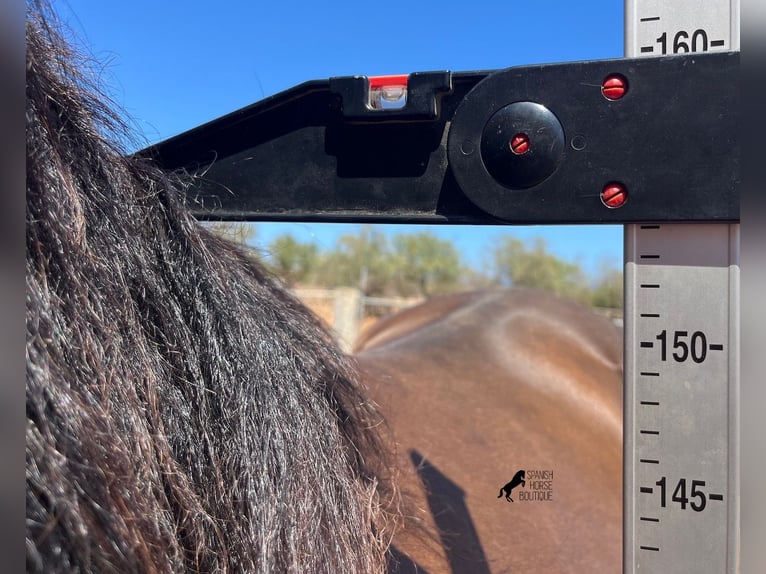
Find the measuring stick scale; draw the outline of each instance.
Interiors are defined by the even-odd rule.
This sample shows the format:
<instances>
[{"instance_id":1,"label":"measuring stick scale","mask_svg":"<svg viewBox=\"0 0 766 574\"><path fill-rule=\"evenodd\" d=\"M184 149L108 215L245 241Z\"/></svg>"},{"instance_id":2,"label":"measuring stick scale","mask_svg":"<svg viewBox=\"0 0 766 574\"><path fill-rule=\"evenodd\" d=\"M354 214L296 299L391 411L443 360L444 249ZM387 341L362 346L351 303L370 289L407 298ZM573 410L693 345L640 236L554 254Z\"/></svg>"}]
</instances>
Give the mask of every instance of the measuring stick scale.
<instances>
[{"instance_id":1,"label":"measuring stick scale","mask_svg":"<svg viewBox=\"0 0 766 574\"><path fill-rule=\"evenodd\" d=\"M739 224L646 224L625 225L625 263L624 558L624 573L733 573L739 570ZM628 0L625 7L626 57L657 56L679 53L739 49L739 0L661 2L657 0Z\"/></svg>"},{"instance_id":2,"label":"measuring stick scale","mask_svg":"<svg viewBox=\"0 0 766 574\"><path fill-rule=\"evenodd\" d=\"M626 231L626 336L625 441L626 471L625 572L736 572L738 400L738 347L738 310L739 268L735 263L739 246L738 225L657 225L630 225Z\"/></svg>"}]
</instances>

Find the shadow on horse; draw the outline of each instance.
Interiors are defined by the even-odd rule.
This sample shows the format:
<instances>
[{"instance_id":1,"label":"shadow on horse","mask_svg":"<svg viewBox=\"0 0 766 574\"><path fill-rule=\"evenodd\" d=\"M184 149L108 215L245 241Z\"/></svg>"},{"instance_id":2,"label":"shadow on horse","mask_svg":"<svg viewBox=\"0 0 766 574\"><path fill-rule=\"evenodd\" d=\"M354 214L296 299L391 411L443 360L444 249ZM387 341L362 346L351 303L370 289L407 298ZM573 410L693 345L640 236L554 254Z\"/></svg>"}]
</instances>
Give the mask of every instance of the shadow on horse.
<instances>
[{"instance_id":1,"label":"shadow on horse","mask_svg":"<svg viewBox=\"0 0 766 574\"><path fill-rule=\"evenodd\" d=\"M622 395L622 334L609 320L580 305L536 290L517 289L476 292L436 298L375 323L357 342L355 352L371 394L383 410L394 433L401 466L410 470L402 488L417 501L418 517L441 544L424 544L422 539L410 539L404 531L395 540L401 572L617 572L621 571ZM506 483L507 494L514 488L514 505L498 500L498 488Z\"/></svg>"}]
</instances>

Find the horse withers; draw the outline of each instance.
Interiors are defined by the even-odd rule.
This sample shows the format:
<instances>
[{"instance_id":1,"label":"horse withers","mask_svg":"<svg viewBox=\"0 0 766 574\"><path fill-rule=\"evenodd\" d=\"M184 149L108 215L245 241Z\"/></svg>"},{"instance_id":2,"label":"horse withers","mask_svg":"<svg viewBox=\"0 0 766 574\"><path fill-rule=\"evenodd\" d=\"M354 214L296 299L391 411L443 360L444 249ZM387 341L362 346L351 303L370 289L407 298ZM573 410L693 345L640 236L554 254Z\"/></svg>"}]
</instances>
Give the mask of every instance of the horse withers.
<instances>
[{"instance_id":1,"label":"horse withers","mask_svg":"<svg viewBox=\"0 0 766 574\"><path fill-rule=\"evenodd\" d=\"M405 533L394 539L401 571L494 573L505 572L621 572L622 374L622 333L611 321L582 306L539 291L516 289L467 293L436 298L378 322L356 342L356 356L372 394L390 423L402 467L410 470L403 487L418 501L419 517L437 543L409 539ZM513 492L514 505L498 499Z\"/></svg>"}]
</instances>

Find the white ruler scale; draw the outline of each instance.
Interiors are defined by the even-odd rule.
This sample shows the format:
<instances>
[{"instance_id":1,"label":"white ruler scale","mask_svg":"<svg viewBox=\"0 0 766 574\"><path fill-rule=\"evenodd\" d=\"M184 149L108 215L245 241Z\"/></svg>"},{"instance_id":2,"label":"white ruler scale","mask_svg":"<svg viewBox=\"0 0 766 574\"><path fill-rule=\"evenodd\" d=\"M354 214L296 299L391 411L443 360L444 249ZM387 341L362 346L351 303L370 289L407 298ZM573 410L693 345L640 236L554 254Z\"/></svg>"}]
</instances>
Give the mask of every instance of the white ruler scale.
<instances>
[{"instance_id":1,"label":"white ruler scale","mask_svg":"<svg viewBox=\"0 0 766 574\"><path fill-rule=\"evenodd\" d=\"M739 224L645 224L625 225L625 324L624 573L739 573ZM625 0L626 57L673 55L678 53L739 50L739 0Z\"/></svg>"}]
</instances>

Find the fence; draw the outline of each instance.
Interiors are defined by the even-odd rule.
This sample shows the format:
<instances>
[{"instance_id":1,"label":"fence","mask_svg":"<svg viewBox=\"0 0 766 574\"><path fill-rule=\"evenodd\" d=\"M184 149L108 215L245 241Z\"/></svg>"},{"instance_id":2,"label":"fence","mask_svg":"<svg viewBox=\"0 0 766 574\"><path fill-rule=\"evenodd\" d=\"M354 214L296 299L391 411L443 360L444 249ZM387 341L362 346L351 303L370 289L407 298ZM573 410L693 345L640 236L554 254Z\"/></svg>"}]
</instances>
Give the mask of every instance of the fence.
<instances>
[{"instance_id":1,"label":"fence","mask_svg":"<svg viewBox=\"0 0 766 574\"><path fill-rule=\"evenodd\" d=\"M418 303L424 299L417 297L366 297L359 289L346 287L331 289L297 288L292 292L334 331L343 349L349 351L361 332L384 315L395 312Z\"/></svg>"}]
</instances>

